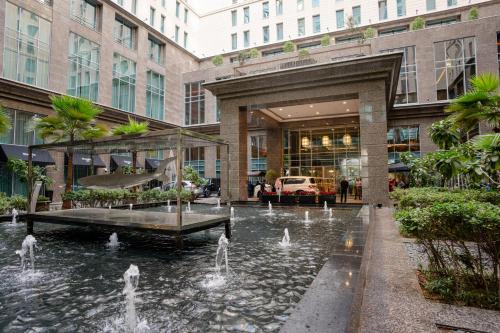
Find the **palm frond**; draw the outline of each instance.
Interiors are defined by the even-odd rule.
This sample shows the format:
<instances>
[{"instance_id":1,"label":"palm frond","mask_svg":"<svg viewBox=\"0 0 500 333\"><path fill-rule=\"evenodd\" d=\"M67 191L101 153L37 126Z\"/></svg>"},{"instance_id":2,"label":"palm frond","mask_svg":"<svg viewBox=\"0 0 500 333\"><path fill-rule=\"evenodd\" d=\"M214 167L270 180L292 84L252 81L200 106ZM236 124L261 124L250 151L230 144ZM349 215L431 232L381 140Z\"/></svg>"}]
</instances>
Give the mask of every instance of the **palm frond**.
<instances>
[{"instance_id":1,"label":"palm frond","mask_svg":"<svg viewBox=\"0 0 500 333\"><path fill-rule=\"evenodd\" d=\"M0 107L0 135L7 133L12 127L11 123L11 119L7 112L5 110L1 104Z\"/></svg>"},{"instance_id":2,"label":"palm frond","mask_svg":"<svg viewBox=\"0 0 500 333\"><path fill-rule=\"evenodd\" d=\"M126 135L143 134L149 132L149 122L145 121L146 122L140 122L135 120L130 117L128 119L128 123L119 125L115 127L114 127L112 131L113 135Z\"/></svg>"},{"instance_id":3,"label":"palm frond","mask_svg":"<svg viewBox=\"0 0 500 333\"><path fill-rule=\"evenodd\" d=\"M473 86L475 90L489 93L496 92L497 92L499 87L500 81L498 76L492 73L487 72L476 76L472 77L470 81L471 85Z\"/></svg>"}]
</instances>

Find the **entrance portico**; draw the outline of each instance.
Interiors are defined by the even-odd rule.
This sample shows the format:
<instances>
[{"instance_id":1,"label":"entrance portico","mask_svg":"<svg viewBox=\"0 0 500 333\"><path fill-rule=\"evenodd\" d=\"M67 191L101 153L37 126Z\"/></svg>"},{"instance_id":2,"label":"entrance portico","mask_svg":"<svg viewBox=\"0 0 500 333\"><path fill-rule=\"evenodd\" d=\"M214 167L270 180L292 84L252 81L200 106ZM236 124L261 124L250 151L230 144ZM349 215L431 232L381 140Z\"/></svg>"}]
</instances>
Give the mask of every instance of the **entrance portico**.
<instances>
[{"instance_id":1,"label":"entrance portico","mask_svg":"<svg viewBox=\"0 0 500 333\"><path fill-rule=\"evenodd\" d=\"M402 54L398 53L381 55L361 57L339 62L334 62L251 75L242 76L229 79L206 83L204 87L212 92L219 99L220 115L220 136L230 143L229 150L230 171L226 172L228 165L223 162L221 168L223 196L232 200L247 200L248 155L247 150L247 134L250 127L258 125L268 132L268 169L280 170L291 167L283 159L284 144L284 131L291 130L321 128L347 132L348 128L357 128L359 132L359 171L363 184L363 202L373 204L379 203L387 204L389 200L387 178L388 169L387 136L387 111L392 108L400 69ZM229 193L224 192L227 176L229 174L230 184ZM354 107L344 107L348 103ZM321 169L311 168L313 172ZM225 156L221 156L222 161L226 160Z\"/></svg>"}]
</instances>

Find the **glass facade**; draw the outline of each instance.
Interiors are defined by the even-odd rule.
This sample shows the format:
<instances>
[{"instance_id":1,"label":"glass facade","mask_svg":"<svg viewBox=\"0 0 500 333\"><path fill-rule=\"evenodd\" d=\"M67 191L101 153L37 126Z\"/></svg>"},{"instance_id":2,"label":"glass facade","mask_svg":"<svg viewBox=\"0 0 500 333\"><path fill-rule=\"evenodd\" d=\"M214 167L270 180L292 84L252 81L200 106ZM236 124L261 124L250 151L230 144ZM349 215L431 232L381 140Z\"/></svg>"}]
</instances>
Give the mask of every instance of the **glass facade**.
<instances>
[{"instance_id":1,"label":"glass facade","mask_svg":"<svg viewBox=\"0 0 500 333\"><path fill-rule=\"evenodd\" d=\"M68 85L67 94L70 95L88 99L95 102L98 101L99 70L100 50L100 46L83 37L73 33L70 33L69 40L69 62Z\"/></svg>"},{"instance_id":2,"label":"glass facade","mask_svg":"<svg viewBox=\"0 0 500 333\"><path fill-rule=\"evenodd\" d=\"M135 112L135 95L136 73L136 64L135 62L116 53L115 52L113 59L113 69L112 92L112 106L127 112Z\"/></svg>"},{"instance_id":3,"label":"glass facade","mask_svg":"<svg viewBox=\"0 0 500 333\"><path fill-rule=\"evenodd\" d=\"M267 171L267 139L265 135L255 135L250 137L250 172L263 171Z\"/></svg>"},{"instance_id":4,"label":"glass facade","mask_svg":"<svg viewBox=\"0 0 500 333\"><path fill-rule=\"evenodd\" d=\"M148 54L150 59L159 64L163 64L163 45L157 41L151 38L148 38Z\"/></svg>"},{"instance_id":5,"label":"glass facade","mask_svg":"<svg viewBox=\"0 0 500 333\"><path fill-rule=\"evenodd\" d=\"M204 147L197 147L195 148L186 148L185 151L184 166L190 166L196 171L197 171L200 177L205 177L205 166Z\"/></svg>"},{"instance_id":6,"label":"glass facade","mask_svg":"<svg viewBox=\"0 0 500 333\"><path fill-rule=\"evenodd\" d=\"M337 10L336 13L336 27L340 29L341 28L343 28L345 23L344 22L344 10Z\"/></svg>"},{"instance_id":7,"label":"glass facade","mask_svg":"<svg viewBox=\"0 0 500 333\"><path fill-rule=\"evenodd\" d=\"M231 19L232 25L234 28L237 24L237 12L238 11L235 10L231 11Z\"/></svg>"},{"instance_id":8,"label":"glass facade","mask_svg":"<svg viewBox=\"0 0 500 333\"><path fill-rule=\"evenodd\" d=\"M88 27L97 31L98 27L98 7L95 3L85 0L71 0L71 5L70 10L71 18Z\"/></svg>"},{"instance_id":9,"label":"glass facade","mask_svg":"<svg viewBox=\"0 0 500 333\"><path fill-rule=\"evenodd\" d=\"M379 20L386 20L387 18L387 1L385 0L383 0L378 2L379 16Z\"/></svg>"},{"instance_id":10,"label":"glass facade","mask_svg":"<svg viewBox=\"0 0 500 333\"><path fill-rule=\"evenodd\" d=\"M305 34L305 19L303 18L299 18L297 21L297 32L298 36L304 36Z\"/></svg>"},{"instance_id":11,"label":"glass facade","mask_svg":"<svg viewBox=\"0 0 500 333\"><path fill-rule=\"evenodd\" d=\"M360 176L361 163L360 158L360 152L359 129L356 127L349 127L345 128L306 129L284 130L283 148L283 160L284 170L283 174L289 176L300 176L298 175L332 178L336 181L345 176L352 180L353 179Z\"/></svg>"},{"instance_id":12,"label":"glass facade","mask_svg":"<svg viewBox=\"0 0 500 333\"><path fill-rule=\"evenodd\" d=\"M205 122L205 92L202 86L203 81L198 82L194 82L185 84L185 125L189 125L200 124Z\"/></svg>"},{"instance_id":13,"label":"glass facade","mask_svg":"<svg viewBox=\"0 0 500 333\"><path fill-rule=\"evenodd\" d=\"M304 0L297 0L297 11L303 11L304 9Z\"/></svg>"},{"instance_id":14,"label":"glass facade","mask_svg":"<svg viewBox=\"0 0 500 333\"><path fill-rule=\"evenodd\" d=\"M406 126L392 127L388 128L387 136L388 150L388 164L400 163L400 154L404 152L410 152L416 156L420 156L420 130L418 125L414 125L412 126Z\"/></svg>"},{"instance_id":15,"label":"glass facade","mask_svg":"<svg viewBox=\"0 0 500 333\"><path fill-rule=\"evenodd\" d=\"M125 47L131 49L135 48L135 30L132 25L126 22L117 16L115 19L113 33L115 41Z\"/></svg>"},{"instance_id":16,"label":"glass facade","mask_svg":"<svg viewBox=\"0 0 500 333\"><path fill-rule=\"evenodd\" d=\"M319 33L321 32L321 28L320 15L316 15L312 17L313 25L313 33Z\"/></svg>"},{"instance_id":17,"label":"glass facade","mask_svg":"<svg viewBox=\"0 0 500 333\"><path fill-rule=\"evenodd\" d=\"M146 100L146 116L155 119L160 120L164 120L164 100L165 96L164 83L164 76L150 70L147 73Z\"/></svg>"},{"instance_id":18,"label":"glass facade","mask_svg":"<svg viewBox=\"0 0 500 333\"><path fill-rule=\"evenodd\" d=\"M403 52L403 58L402 60L398 86L395 99L395 104L403 104L416 103L418 102L417 83L416 53L416 46L408 46L408 47L386 50L382 52Z\"/></svg>"},{"instance_id":19,"label":"glass facade","mask_svg":"<svg viewBox=\"0 0 500 333\"><path fill-rule=\"evenodd\" d=\"M434 53L437 100L446 100L453 99L462 94L470 89L470 78L476 74L476 46L475 37L462 38L444 41L434 43Z\"/></svg>"},{"instance_id":20,"label":"glass facade","mask_svg":"<svg viewBox=\"0 0 500 333\"><path fill-rule=\"evenodd\" d=\"M5 25L5 37L3 65L3 77L44 88L48 88L49 68L51 24L33 13L9 3L10 2L6 2Z\"/></svg>"}]
</instances>

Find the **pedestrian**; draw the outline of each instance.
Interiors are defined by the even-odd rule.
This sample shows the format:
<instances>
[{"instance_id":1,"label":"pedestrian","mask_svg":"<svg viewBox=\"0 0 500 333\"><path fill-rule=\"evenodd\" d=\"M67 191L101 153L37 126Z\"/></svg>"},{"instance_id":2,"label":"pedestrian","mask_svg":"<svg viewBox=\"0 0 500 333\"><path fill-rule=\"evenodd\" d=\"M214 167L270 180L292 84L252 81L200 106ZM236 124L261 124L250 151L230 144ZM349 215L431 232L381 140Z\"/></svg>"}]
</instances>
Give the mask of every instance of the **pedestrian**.
<instances>
[{"instance_id":1,"label":"pedestrian","mask_svg":"<svg viewBox=\"0 0 500 333\"><path fill-rule=\"evenodd\" d=\"M361 178L357 178L355 184L355 199L357 199L361 200L362 198L362 183Z\"/></svg>"},{"instance_id":2,"label":"pedestrian","mask_svg":"<svg viewBox=\"0 0 500 333\"><path fill-rule=\"evenodd\" d=\"M275 186L274 184L276 191L277 192L281 192L282 190L282 183L280 179L281 178L277 178L275 182Z\"/></svg>"},{"instance_id":3,"label":"pedestrian","mask_svg":"<svg viewBox=\"0 0 500 333\"><path fill-rule=\"evenodd\" d=\"M347 177L343 177L343 179L340 183L341 195L341 203L346 203L347 201L347 195L349 188L349 183L346 178Z\"/></svg>"}]
</instances>

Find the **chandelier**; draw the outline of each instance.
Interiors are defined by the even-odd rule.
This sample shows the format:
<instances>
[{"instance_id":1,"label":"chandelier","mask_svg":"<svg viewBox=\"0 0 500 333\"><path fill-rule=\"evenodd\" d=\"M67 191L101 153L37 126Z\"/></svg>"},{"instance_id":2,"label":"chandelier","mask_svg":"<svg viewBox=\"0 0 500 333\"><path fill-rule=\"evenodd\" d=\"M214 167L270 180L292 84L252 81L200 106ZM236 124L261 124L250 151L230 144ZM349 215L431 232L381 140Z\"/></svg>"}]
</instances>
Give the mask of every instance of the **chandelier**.
<instances>
[{"instance_id":1,"label":"chandelier","mask_svg":"<svg viewBox=\"0 0 500 333\"><path fill-rule=\"evenodd\" d=\"M343 144L346 146L351 146L352 144L352 139L351 135L346 132L342 139Z\"/></svg>"},{"instance_id":2,"label":"chandelier","mask_svg":"<svg viewBox=\"0 0 500 333\"><path fill-rule=\"evenodd\" d=\"M322 138L322 145L326 147L331 145L331 143L330 139L328 135L323 135Z\"/></svg>"},{"instance_id":3,"label":"chandelier","mask_svg":"<svg viewBox=\"0 0 500 333\"><path fill-rule=\"evenodd\" d=\"M308 137L307 136L303 136L301 140L301 144L303 148L309 148L310 144L310 141Z\"/></svg>"}]
</instances>

